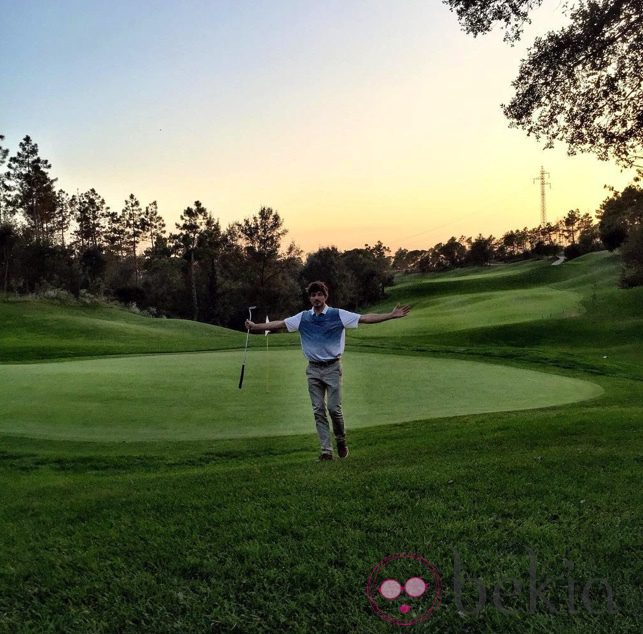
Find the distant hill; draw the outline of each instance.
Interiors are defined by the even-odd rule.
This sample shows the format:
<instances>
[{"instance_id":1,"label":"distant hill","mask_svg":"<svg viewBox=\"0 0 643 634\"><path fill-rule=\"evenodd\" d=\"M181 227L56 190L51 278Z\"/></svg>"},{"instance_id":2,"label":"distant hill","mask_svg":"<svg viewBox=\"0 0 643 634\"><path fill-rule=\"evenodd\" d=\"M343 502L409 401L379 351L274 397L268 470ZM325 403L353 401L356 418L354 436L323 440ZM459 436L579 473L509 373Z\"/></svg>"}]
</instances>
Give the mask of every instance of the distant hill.
<instances>
[{"instance_id":1,"label":"distant hill","mask_svg":"<svg viewBox=\"0 0 643 634\"><path fill-rule=\"evenodd\" d=\"M538 260L484 267L472 267L439 274L401 276L398 284L389 290L389 298L367 310L377 312L389 311L397 302L412 304L412 311L403 322L392 321L374 326L365 326L350 334L351 343L370 346L390 345L427 352L455 352L505 358L516 358L593 371L643 376L643 288L621 289L617 286L621 263L617 255L603 251L589 254L555 267L548 261Z\"/></svg>"},{"instance_id":2,"label":"distant hill","mask_svg":"<svg viewBox=\"0 0 643 634\"><path fill-rule=\"evenodd\" d=\"M51 301L18 299L0 302L0 361L26 361L39 359L121 354L213 350L239 347L244 345L243 333L223 328L185 320L163 319L140 316L126 309L99 305L64 305Z\"/></svg>"}]
</instances>

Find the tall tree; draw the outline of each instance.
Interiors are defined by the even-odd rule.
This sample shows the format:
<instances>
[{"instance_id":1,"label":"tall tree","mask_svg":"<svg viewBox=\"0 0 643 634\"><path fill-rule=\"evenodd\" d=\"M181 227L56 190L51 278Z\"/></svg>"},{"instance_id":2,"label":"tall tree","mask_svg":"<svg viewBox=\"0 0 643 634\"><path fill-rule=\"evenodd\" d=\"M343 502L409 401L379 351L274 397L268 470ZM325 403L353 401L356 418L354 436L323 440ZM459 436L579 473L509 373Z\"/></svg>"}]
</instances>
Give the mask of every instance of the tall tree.
<instances>
[{"instance_id":1,"label":"tall tree","mask_svg":"<svg viewBox=\"0 0 643 634\"><path fill-rule=\"evenodd\" d=\"M581 217L580 211L578 209L574 210L569 210L565 217L563 218L564 232L565 237L572 245L576 243L576 238L579 228Z\"/></svg>"},{"instance_id":2,"label":"tall tree","mask_svg":"<svg viewBox=\"0 0 643 634\"><path fill-rule=\"evenodd\" d=\"M105 245L109 251L119 257L124 257L126 250L126 229L121 215L114 211L107 211L105 215L105 227L103 237Z\"/></svg>"},{"instance_id":3,"label":"tall tree","mask_svg":"<svg viewBox=\"0 0 643 634\"><path fill-rule=\"evenodd\" d=\"M182 213L180 217L180 222L175 225L179 232L173 236L176 249L188 263L188 274L192 299L193 319L198 321L199 309L196 276L196 251L198 244L199 236L205 227L208 216L207 210L200 201L195 201L194 207L187 207Z\"/></svg>"},{"instance_id":4,"label":"tall tree","mask_svg":"<svg viewBox=\"0 0 643 634\"><path fill-rule=\"evenodd\" d=\"M73 205L75 213L76 228L73 234L77 241L81 252L91 247L95 249L102 245L107 215L109 211L105 201L93 187L88 191L77 196Z\"/></svg>"},{"instance_id":5,"label":"tall tree","mask_svg":"<svg viewBox=\"0 0 643 634\"><path fill-rule=\"evenodd\" d=\"M549 245L554 245L554 237L557 232L557 227L553 223L547 222L546 224L541 226L540 229L541 236L545 242Z\"/></svg>"},{"instance_id":6,"label":"tall tree","mask_svg":"<svg viewBox=\"0 0 643 634\"><path fill-rule=\"evenodd\" d=\"M592 224L592 225L582 227L579 232L578 243L578 247L581 254L587 253L594 251L600 250L604 248L601 242L597 225Z\"/></svg>"},{"instance_id":7,"label":"tall tree","mask_svg":"<svg viewBox=\"0 0 643 634\"><path fill-rule=\"evenodd\" d=\"M23 214L37 241L46 240L49 236L49 225L55 212L56 202L54 187L56 180L49 177L48 172L51 168L50 163L38 155L38 147L28 135L20 142L17 154L9 159L9 169L8 176L11 182L12 190L10 197L10 205L15 211Z\"/></svg>"},{"instance_id":8,"label":"tall tree","mask_svg":"<svg viewBox=\"0 0 643 634\"><path fill-rule=\"evenodd\" d=\"M135 283L138 287L139 279L139 270L137 254L138 247L145 227L144 220L143 211L140 203L133 193L126 199L121 213L122 219L122 225L125 231L125 242L127 250L133 259L135 278Z\"/></svg>"},{"instance_id":9,"label":"tall tree","mask_svg":"<svg viewBox=\"0 0 643 634\"><path fill-rule=\"evenodd\" d=\"M557 140L566 143L569 154L592 151L602 160L613 159L623 166L643 169L643 118L640 113L643 100L643 8L641 0L570 0L562 5L570 21L567 25L536 39L521 64L518 75L512 84L515 91L514 98L502 108L512 127L517 127L546 142L546 147L552 147ZM519 39L530 12L544 0L442 0L456 13L465 31L475 35L487 33L499 22L505 28L505 40L513 43Z\"/></svg>"},{"instance_id":10,"label":"tall tree","mask_svg":"<svg viewBox=\"0 0 643 634\"><path fill-rule=\"evenodd\" d=\"M72 200L68 193L61 189L56 192L56 205L51 224L52 233L55 239L59 240L60 244L64 249L66 242L66 236L74 219L75 211L72 206Z\"/></svg>"},{"instance_id":11,"label":"tall tree","mask_svg":"<svg viewBox=\"0 0 643 634\"><path fill-rule=\"evenodd\" d=\"M0 255L2 263L2 287L5 294L7 293L9 276L9 270L13 252L15 246L18 241L18 236L15 227L10 223L6 221L0 223Z\"/></svg>"},{"instance_id":12,"label":"tall tree","mask_svg":"<svg viewBox=\"0 0 643 634\"><path fill-rule=\"evenodd\" d=\"M591 232L595 225L593 217L589 213L585 212L579 219L578 224L578 230L579 234L585 232Z\"/></svg>"},{"instance_id":13,"label":"tall tree","mask_svg":"<svg viewBox=\"0 0 643 634\"><path fill-rule=\"evenodd\" d=\"M517 250L516 232L512 230L507 232L503 235L501 239L501 243L504 249L505 253L511 256L516 254Z\"/></svg>"},{"instance_id":14,"label":"tall tree","mask_svg":"<svg viewBox=\"0 0 643 634\"><path fill-rule=\"evenodd\" d=\"M164 220L158 211L158 206L156 201L154 201L146 206L141 219L142 240L149 242L150 248L154 248L157 239L165 235L166 226Z\"/></svg>"},{"instance_id":15,"label":"tall tree","mask_svg":"<svg viewBox=\"0 0 643 634\"><path fill-rule=\"evenodd\" d=\"M9 219L10 215L9 195L10 191L9 177L8 173L3 170L9 150L1 145L5 138L4 135L0 135L0 223L2 223Z\"/></svg>"},{"instance_id":16,"label":"tall tree","mask_svg":"<svg viewBox=\"0 0 643 634\"><path fill-rule=\"evenodd\" d=\"M107 266L107 259L102 249L98 246L90 246L81 253L79 260L82 274L81 287L87 283L89 288L92 292L102 294L103 288L102 289L103 280Z\"/></svg>"},{"instance_id":17,"label":"tall tree","mask_svg":"<svg viewBox=\"0 0 643 634\"><path fill-rule=\"evenodd\" d=\"M195 256L203 265L206 278L206 309L207 315L203 316L209 322L217 312L217 307L220 291L220 261L227 245L228 239L227 233L222 231L219 221L209 213L207 213L201 230L197 236L197 242L195 250Z\"/></svg>"},{"instance_id":18,"label":"tall tree","mask_svg":"<svg viewBox=\"0 0 643 634\"><path fill-rule=\"evenodd\" d=\"M252 264L256 274L256 283L259 289L263 289L270 278L276 274L280 257L281 240L287 234L287 230L283 228L283 220L277 212L268 207L261 207L259 212L237 224L238 233L247 257Z\"/></svg>"},{"instance_id":19,"label":"tall tree","mask_svg":"<svg viewBox=\"0 0 643 634\"><path fill-rule=\"evenodd\" d=\"M518 252L524 252L528 247L528 241L530 230L526 227L524 227L515 231L515 245Z\"/></svg>"}]
</instances>

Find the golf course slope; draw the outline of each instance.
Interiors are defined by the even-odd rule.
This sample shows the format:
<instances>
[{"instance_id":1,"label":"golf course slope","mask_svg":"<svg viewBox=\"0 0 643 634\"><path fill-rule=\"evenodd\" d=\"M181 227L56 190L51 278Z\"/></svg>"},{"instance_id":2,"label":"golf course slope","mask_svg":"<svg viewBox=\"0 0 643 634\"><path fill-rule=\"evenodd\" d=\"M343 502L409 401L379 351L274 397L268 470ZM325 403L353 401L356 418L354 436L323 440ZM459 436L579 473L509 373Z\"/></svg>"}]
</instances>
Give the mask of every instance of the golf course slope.
<instances>
[{"instance_id":1,"label":"golf course slope","mask_svg":"<svg viewBox=\"0 0 643 634\"><path fill-rule=\"evenodd\" d=\"M243 390L237 387L246 333L186 321L153 319L117 308L10 299L0 305L0 633L234 633L391 633L391 626L373 611L366 586L378 563L400 553L415 553L431 563L440 581L440 602L429 620L412 631L532 634L639 633L642 619L640 548L643 393L643 288L618 289L619 255L599 251L552 268L545 259L438 274L400 276L384 302L360 312L385 312L399 302L413 305L409 317L348 331L343 371L349 458L318 463L318 446L303 372L305 363L296 335L251 336ZM423 614L438 588L435 577L428 594L410 601L405 594L380 606L397 615L406 600L409 619ZM417 572L396 568L391 575L402 584Z\"/></svg>"},{"instance_id":2,"label":"golf course slope","mask_svg":"<svg viewBox=\"0 0 643 634\"><path fill-rule=\"evenodd\" d=\"M524 360L550 367L576 368L591 372L643 377L643 338L641 334L643 310L643 288L621 289L616 287L621 265L618 255L604 251L589 254L555 267L547 259L458 270L441 274L402 276L398 284L392 288L386 301L371 309L375 311L390 309L393 303L410 303L414 307L401 329L395 322L387 322L374 328L361 328L354 334L354 341L370 346L394 347L427 352L457 352L489 358Z\"/></svg>"},{"instance_id":3,"label":"golf course slope","mask_svg":"<svg viewBox=\"0 0 643 634\"><path fill-rule=\"evenodd\" d=\"M0 303L0 362L101 355L222 349L239 346L239 337L229 330L196 322L174 319L159 319L143 316L125 308L98 304L62 303L52 301L11 298Z\"/></svg>"}]
</instances>

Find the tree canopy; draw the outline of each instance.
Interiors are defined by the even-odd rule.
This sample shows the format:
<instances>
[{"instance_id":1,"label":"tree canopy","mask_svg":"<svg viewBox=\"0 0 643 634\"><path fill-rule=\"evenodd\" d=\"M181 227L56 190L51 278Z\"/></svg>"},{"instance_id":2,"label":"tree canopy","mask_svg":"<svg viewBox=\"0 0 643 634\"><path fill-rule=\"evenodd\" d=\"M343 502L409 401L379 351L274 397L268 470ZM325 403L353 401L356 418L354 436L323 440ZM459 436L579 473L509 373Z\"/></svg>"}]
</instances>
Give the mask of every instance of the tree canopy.
<instances>
[{"instance_id":1,"label":"tree canopy","mask_svg":"<svg viewBox=\"0 0 643 634\"><path fill-rule=\"evenodd\" d=\"M511 83L516 93L503 110L511 126L522 129L539 140L545 140L547 149L559 141L567 145L568 153L592 152L602 160L612 159L622 166L643 169L643 0L570 0L562 5L569 21L567 25L535 39L520 67L517 78ZM543 0L443 0L457 15L465 31L475 36L487 33L498 23L505 29L505 40L512 43L518 40L532 10L542 4Z\"/></svg>"},{"instance_id":2,"label":"tree canopy","mask_svg":"<svg viewBox=\"0 0 643 634\"><path fill-rule=\"evenodd\" d=\"M611 196L603 201L598 213L600 237L607 249L613 250L621 246L636 227L643 224L643 188L631 185L620 192L613 190Z\"/></svg>"}]
</instances>

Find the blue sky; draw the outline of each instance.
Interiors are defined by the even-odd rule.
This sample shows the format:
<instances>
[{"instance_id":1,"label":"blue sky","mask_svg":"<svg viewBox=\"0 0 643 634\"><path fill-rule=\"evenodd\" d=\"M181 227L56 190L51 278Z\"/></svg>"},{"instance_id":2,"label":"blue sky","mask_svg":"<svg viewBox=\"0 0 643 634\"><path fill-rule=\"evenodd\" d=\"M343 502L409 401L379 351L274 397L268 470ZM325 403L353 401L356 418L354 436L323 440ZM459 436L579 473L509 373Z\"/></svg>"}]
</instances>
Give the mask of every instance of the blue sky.
<instances>
[{"instance_id":1,"label":"blue sky","mask_svg":"<svg viewBox=\"0 0 643 634\"><path fill-rule=\"evenodd\" d=\"M537 32L563 21L558 0L544 3L522 45L512 48L503 43L500 31L479 39L462 34L455 16L437 0L169 2L0 1L2 20L0 27L0 131L12 153L23 136L29 133L52 164L60 186L71 192L95 187L115 210L131 192L145 205L155 199L171 227L183 208L198 198L225 224L256 212L261 205L273 206L284 218L291 238L307 250L329 243L345 249L381 239L390 246L427 247L454 234L486 234L539 223L538 187L532 183L542 162L551 173L550 218L559 217L571 207L593 212L605 195L603 184L624 186L631 176L590 156L568 158L563 147L547 152L520 131L508 129L499 104L511 97L511 83L526 46Z\"/></svg>"}]
</instances>

